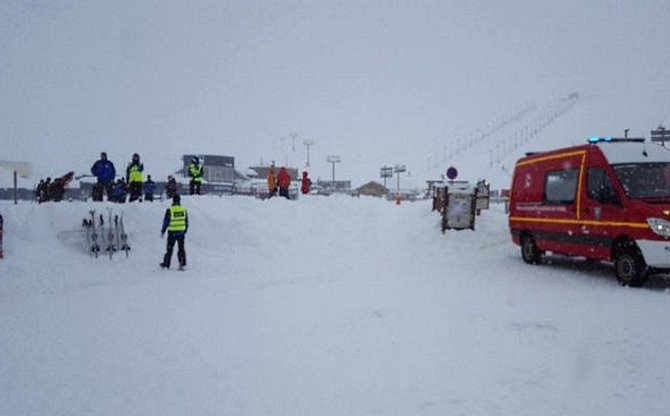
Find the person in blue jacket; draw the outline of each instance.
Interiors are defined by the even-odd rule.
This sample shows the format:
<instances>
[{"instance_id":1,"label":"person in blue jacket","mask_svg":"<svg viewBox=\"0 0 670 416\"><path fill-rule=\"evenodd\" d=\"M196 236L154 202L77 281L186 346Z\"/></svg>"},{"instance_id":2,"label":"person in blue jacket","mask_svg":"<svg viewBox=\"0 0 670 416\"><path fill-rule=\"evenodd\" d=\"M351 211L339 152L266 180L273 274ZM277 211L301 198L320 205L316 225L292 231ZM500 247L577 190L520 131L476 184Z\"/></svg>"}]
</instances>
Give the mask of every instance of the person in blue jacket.
<instances>
[{"instance_id":1,"label":"person in blue jacket","mask_svg":"<svg viewBox=\"0 0 670 416\"><path fill-rule=\"evenodd\" d=\"M128 189L124 178L119 178L113 188L112 192L112 196L109 200L114 202L121 203L125 203Z\"/></svg>"},{"instance_id":2,"label":"person in blue jacket","mask_svg":"<svg viewBox=\"0 0 670 416\"><path fill-rule=\"evenodd\" d=\"M144 183L143 185L144 189L144 196L145 194L144 200L149 202L153 202L156 188L155 182L152 180L151 175L147 175L147 179Z\"/></svg>"},{"instance_id":3,"label":"person in blue jacket","mask_svg":"<svg viewBox=\"0 0 670 416\"><path fill-rule=\"evenodd\" d=\"M93 188L93 194L92 196L94 201L103 201L103 193L106 192L108 200L110 199L112 192L112 188L114 184L114 180L116 175L116 171L113 163L107 159L107 155L106 152L102 152L99 159L93 165L91 169L91 174L97 178L97 182Z\"/></svg>"}]
</instances>

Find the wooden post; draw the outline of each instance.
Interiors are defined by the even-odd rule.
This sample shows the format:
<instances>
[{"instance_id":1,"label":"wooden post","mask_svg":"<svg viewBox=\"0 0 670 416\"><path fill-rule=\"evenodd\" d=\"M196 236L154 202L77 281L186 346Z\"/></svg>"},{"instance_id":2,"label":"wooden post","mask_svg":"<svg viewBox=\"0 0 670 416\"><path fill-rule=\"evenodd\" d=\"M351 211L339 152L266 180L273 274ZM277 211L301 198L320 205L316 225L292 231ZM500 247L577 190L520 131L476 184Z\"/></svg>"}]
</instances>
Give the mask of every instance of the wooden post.
<instances>
[{"instance_id":1,"label":"wooden post","mask_svg":"<svg viewBox=\"0 0 670 416\"><path fill-rule=\"evenodd\" d=\"M17 176L17 172L15 169L13 173L14 191L14 202L15 206L18 202L18 189Z\"/></svg>"}]
</instances>

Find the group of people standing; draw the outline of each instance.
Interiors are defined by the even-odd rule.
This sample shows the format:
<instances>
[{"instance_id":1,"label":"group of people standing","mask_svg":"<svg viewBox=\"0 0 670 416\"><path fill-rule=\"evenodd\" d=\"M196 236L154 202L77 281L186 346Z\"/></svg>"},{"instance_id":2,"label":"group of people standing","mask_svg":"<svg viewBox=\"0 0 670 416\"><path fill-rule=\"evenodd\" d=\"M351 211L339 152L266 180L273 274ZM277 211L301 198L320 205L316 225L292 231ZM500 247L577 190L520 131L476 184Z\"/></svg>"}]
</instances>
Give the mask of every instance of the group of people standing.
<instances>
[{"instance_id":1,"label":"group of people standing","mask_svg":"<svg viewBox=\"0 0 670 416\"><path fill-rule=\"evenodd\" d=\"M140 159L140 154L134 153L126 168L125 177L116 178L117 174L115 167L112 161L108 159L106 152L102 152L99 159L91 166L91 173L97 180L93 187L92 196L93 201L103 201L104 193L108 194L106 200L119 203L132 202L137 200L142 201L142 195L145 201L153 202L156 191L156 185L149 174L144 181L144 166ZM188 168L188 174L190 178L190 194L201 195L201 186L204 175L204 168L198 157L194 157ZM178 185L176 179L170 175L166 185L166 194L169 199L178 194Z\"/></svg>"},{"instance_id":2,"label":"group of people standing","mask_svg":"<svg viewBox=\"0 0 670 416\"><path fill-rule=\"evenodd\" d=\"M65 193L65 185L71 178L68 181L68 174L63 177L57 178L53 180L49 177L40 180L35 190L35 197L40 204L44 202L51 201L57 202L63 200Z\"/></svg>"},{"instance_id":3,"label":"group of people standing","mask_svg":"<svg viewBox=\"0 0 670 416\"><path fill-rule=\"evenodd\" d=\"M96 161L91 168L91 174L97 178L97 182L93 185L92 199L95 201L102 201L106 192L108 201L120 203L125 203L128 196L128 202L132 202L141 199L144 192L144 200L149 201L153 201L156 186L149 174L145 182L143 176L144 166L138 153L133 154L131 161L127 165L125 177L116 179L116 170L112 161L107 158L106 152L102 152L99 160Z\"/></svg>"},{"instance_id":4,"label":"group of people standing","mask_svg":"<svg viewBox=\"0 0 670 416\"><path fill-rule=\"evenodd\" d=\"M279 195L284 197L290 200L289 190L290 184L292 180L291 176L287 169L283 166L279 169L279 172L275 175L274 170L274 166L271 166L268 171L267 178L267 182L269 197L270 198L277 195L277 190L279 190ZM305 194L309 193L311 188L311 180L308 176L308 172L302 171L301 192Z\"/></svg>"},{"instance_id":5,"label":"group of people standing","mask_svg":"<svg viewBox=\"0 0 670 416\"><path fill-rule=\"evenodd\" d=\"M128 202L140 200L144 191L144 201L153 201L157 185L151 180L151 175L147 175L147 181L143 180L144 167L137 153L133 154L131 162L127 165L125 178L120 178L115 181L116 175L116 170L113 163L108 159L106 153L102 152L100 157L91 168L91 173L98 179L93 189L93 201L102 201L105 191L109 201L120 202L126 202L126 194L130 194ZM172 200L172 205L166 210L161 231L161 237L168 233L166 252L160 265L161 268L170 268L174 246L178 244L178 251L177 255L180 271L186 266L185 238L188 228L188 215L186 209L181 206L181 199L176 179L170 174L166 186L166 196ZM204 172L204 168L197 157L193 157L188 169L190 179L190 195L200 195Z\"/></svg>"}]
</instances>

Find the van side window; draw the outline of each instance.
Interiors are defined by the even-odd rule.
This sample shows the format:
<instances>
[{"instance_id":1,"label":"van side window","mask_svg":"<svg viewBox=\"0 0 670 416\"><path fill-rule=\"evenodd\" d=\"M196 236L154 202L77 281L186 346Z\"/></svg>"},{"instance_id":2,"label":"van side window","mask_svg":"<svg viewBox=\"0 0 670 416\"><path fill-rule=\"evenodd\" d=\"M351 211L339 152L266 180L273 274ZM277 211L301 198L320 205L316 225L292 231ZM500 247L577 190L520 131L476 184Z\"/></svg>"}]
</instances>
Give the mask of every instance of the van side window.
<instances>
[{"instance_id":1,"label":"van side window","mask_svg":"<svg viewBox=\"0 0 670 416\"><path fill-rule=\"evenodd\" d=\"M587 190L587 194L589 198L593 199L605 204L609 204L618 203L618 198L611 182L604 169L600 168L589 168L587 173L588 177Z\"/></svg>"},{"instance_id":2,"label":"van side window","mask_svg":"<svg viewBox=\"0 0 670 416\"><path fill-rule=\"evenodd\" d=\"M570 204L574 203L579 175L579 169L564 169L566 170L552 171L547 172L545 182L545 202L563 204Z\"/></svg>"}]
</instances>

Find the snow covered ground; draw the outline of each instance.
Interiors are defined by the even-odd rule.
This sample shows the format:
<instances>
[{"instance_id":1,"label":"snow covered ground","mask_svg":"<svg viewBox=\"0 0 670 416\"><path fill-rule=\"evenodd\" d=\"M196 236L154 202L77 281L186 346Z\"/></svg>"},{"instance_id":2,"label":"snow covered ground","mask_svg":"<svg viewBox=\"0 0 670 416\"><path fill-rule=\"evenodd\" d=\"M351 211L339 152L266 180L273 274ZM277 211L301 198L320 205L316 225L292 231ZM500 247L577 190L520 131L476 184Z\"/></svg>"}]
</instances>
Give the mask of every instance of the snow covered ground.
<instances>
[{"instance_id":1,"label":"snow covered ground","mask_svg":"<svg viewBox=\"0 0 670 416\"><path fill-rule=\"evenodd\" d=\"M70 230L77 230L90 208L104 211L105 206L82 203L0 205L5 221L5 259L0 262L0 415L414 415L658 415L670 413L670 327L665 322L670 311L670 282L656 277L643 290L619 287L609 266L558 258L538 267L524 264L511 240L502 207L496 206L478 218L476 231L439 233L439 219L426 200L399 206L377 199L341 197L262 201L243 197L183 198L192 222L187 241L189 271L158 270L165 243L158 234L166 203L124 205L125 226L131 231L132 255L91 260Z\"/></svg>"}]
</instances>

